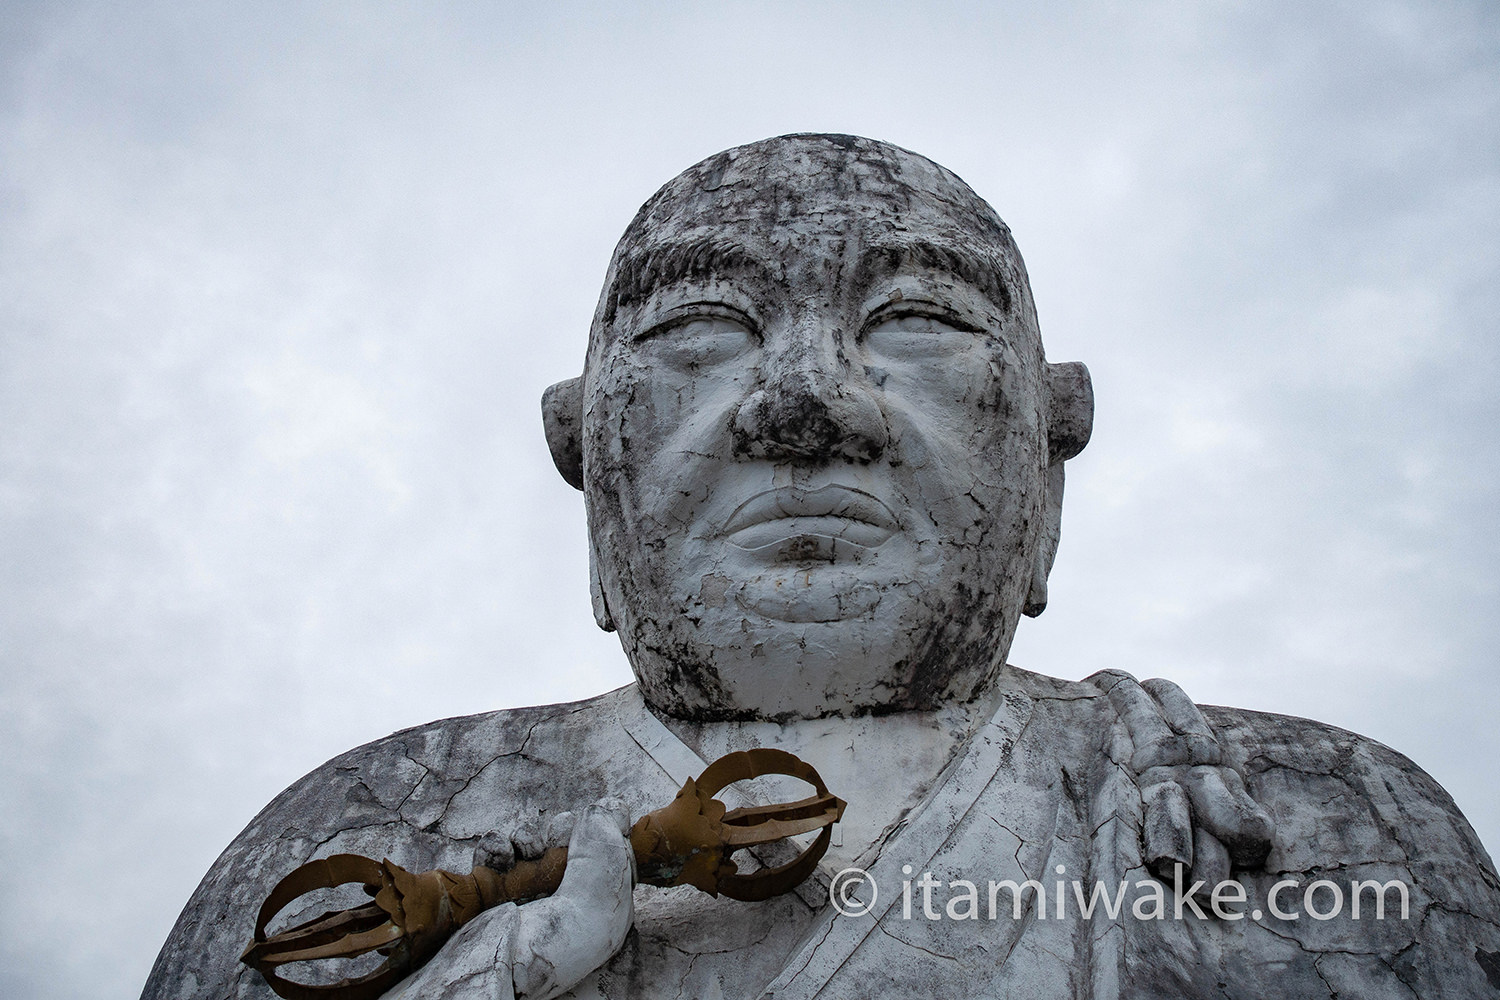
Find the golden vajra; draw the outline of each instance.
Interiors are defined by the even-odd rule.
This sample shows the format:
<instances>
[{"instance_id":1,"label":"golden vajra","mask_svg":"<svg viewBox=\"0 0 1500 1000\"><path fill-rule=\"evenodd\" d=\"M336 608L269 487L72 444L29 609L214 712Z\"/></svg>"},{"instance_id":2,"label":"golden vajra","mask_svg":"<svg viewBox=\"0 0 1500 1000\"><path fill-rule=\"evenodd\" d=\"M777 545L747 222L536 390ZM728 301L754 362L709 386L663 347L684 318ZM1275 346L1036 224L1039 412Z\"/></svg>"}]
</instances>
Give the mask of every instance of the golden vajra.
<instances>
[{"instance_id":1,"label":"golden vajra","mask_svg":"<svg viewBox=\"0 0 1500 1000\"><path fill-rule=\"evenodd\" d=\"M536 860L520 861L504 872L481 866L465 876L440 869L414 874L392 863L346 853L308 862L279 881L260 909L252 941L240 959L261 973L270 987L285 1000L373 1000L433 956L454 932L485 909L508 902L523 903L553 894L560 885L566 864L567 847L553 847ZM764 748L727 754L708 766L697 779L688 779L671 804L641 817L628 832L639 883L661 886L691 885L709 894L747 901L765 900L795 888L811 874L829 846L833 825L841 818L846 803L831 794L814 768L788 752ZM305 893L360 882L374 900L363 906L322 915L268 937L265 929L274 916ZM798 801L730 810L713 796L731 783L766 775L787 775L812 784L816 794ZM292 963L353 958L375 950L386 959L374 971L327 985L307 985L281 977L279 967ZM769 843L821 829L814 842L789 863L741 875L731 855L742 848Z\"/></svg>"}]
</instances>

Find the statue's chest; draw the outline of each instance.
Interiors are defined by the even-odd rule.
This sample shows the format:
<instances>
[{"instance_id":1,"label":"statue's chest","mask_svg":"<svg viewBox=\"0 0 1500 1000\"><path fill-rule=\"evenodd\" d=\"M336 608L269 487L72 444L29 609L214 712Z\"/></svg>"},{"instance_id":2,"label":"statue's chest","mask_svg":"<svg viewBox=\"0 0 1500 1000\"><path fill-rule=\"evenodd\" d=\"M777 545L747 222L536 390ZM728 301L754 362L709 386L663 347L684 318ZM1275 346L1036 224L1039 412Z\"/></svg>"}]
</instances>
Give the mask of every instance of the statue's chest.
<instances>
[{"instance_id":1,"label":"statue's chest","mask_svg":"<svg viewBox=\"0 0 1500 1000\"><path fill-rule=\"evenodd\" d=\"M824 896L789 895L758 905L715 900L691 892L638 890L636 928L626 946L607 966L573 992L575 997L761 997L769 986L776 997L957 996L1076 998L1095 996L1092 955L1075 913L1055 912L1056 883L1087 874L1091 865L1087 767L1090 759L1070 722L1045 709L1038 713L1023 711L986 730L973 759L944 772L925 798L897 809L898 819L880 840L880 849L857 860L876 879L879 907L869 914L838 915ZM824 878L851 865L859 851L846 839L844 857L825 867ZM870 778L844 775L852 804ZM1026 883L1045 887L1044 907L1033 888L1015 890ZM884 772L892 783L908 776L893 768Z\"/></svg>"}]
</instances>

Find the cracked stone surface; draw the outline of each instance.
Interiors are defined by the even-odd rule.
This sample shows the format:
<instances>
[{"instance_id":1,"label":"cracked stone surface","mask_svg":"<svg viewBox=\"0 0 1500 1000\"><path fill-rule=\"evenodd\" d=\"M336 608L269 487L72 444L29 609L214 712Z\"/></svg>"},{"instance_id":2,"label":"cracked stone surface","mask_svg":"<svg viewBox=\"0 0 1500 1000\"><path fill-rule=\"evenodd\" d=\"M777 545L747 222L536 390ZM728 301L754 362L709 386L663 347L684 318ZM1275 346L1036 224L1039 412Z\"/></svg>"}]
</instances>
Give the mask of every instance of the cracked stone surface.
<instances>
[{"instance_id":1,"label":"cracked stone surface","mask_svg":"<svg viewBox=\"0 0 1500 1000\"><path fill-rule=\"evenodd\" d=\"M614 253L591 333L583 377L554 385L542 401L547 438L560 473L586 494L596 622L618 632L638 682L588 701L449 719L397 733L335 758L278 795L223 853L187 904L144 989L146 999L271 997L267 985L236 961L270 887L303 861L345 851L390 859L410 870L507 863L561 842L594 802L616 797L632 817L664 805L705 760L750 746L781 746L813 764L849 808L818 874L798 891L757 904L618 883L572 908L499 907L468 925L398 991L402 997L511 997L514 983L548 996L631 998L958 996L1033 998L1500 998L1500 879L1482 845L1443 789L1402 755L1360 736L1306 720L1196 704L1174 684L1106 671L1073 683L1004 665L1019 618L1042 612L1060 528L1064 465L1089 441L1093 396L1084 366L1046 361L1021 255L996 213L947 169L897 147L848 136L789 136L727 151L688 169L644 205ZM843 916L827 903L830 879L849 865L870 870L881 894L868 915ZM1194 882L1225 883L1244 889L1243 917L1195 916ZM603 911L634 921L577 974L555 982L568 955L591 955ZM1407 892L1408 918L1372 919L1377 893L1394 910L1393 884ZM1085 917L1072 884L1120 893ZM1365 908L1314 919L1335 890ZM286 922L360 900L306 901ZM796 783L768 783L752 795L801 797ZM541 946L527 914L538 914L560 950Z\"/></svg>"},{"instance_id":2,"label":"cracked stone surface","mask_svg":"<svg viewBox=\"0 0 1500 1000\"><path fill-rule=\"evenodd\" d=\"M1440 787L1404 757L1368 739L1305 720L1210 706L1205 713L1258 799L1278 820L1275 844L1263 870L1237 873L1257 900L1279 879L1405 879L1411 887L1411 920L1182 921L1080 920L1074 905L1064 920L1040 919L1032 905L1015 921L1004 893L998 919L928 921L915 895L912 919L903 919L899 902L832 975L829 987L839 996L941 995L1095 997L1486 997L1497 994L1474 951L1500 952L1500 881L1472 830ZM274 800L221 857L186 907L146 989L147 997L270 997L259 977L235 962L260 901L279 877L308 858L353 849L415 868L439 866L466 870L484 830L504 830L577 805L577 799L619 795L636 815L670 799L677 784L630 736L625 720L648 711L633 687L584 702L447 720L393 735L332 760ZM1086 685L1007 669L1000 735L991 733L1008 765L989 776L968 813L941 825L942 843L913 844L901 838L905 809L874 818L856 813L892 776L861 764L869 731L893 723L913 742L955 719L925 713L823 722L830 739L813 740L801 751L851 803L853 827L883 827L869 846L846 841L836 867L886 852L931 870L940 881L1040 880L1051 889L1056 864L1085 879L1146 881L1137 832L1119 816L1140 810L1140 794L1109 787L1123 774L1108 751L1121 726L1106 698ZM791 894L757 905L710 898L693 890L637 888L635 925L620 952L567 995L617 997L757 997L812 933L828 933L829 908ZM475 949L495 944L453 940L433 963L468 969ZM414 805L414 792L424 784L448 790ZM754 723L731 723L758 743L767 741Z\"/></svg>"}]
</instances>

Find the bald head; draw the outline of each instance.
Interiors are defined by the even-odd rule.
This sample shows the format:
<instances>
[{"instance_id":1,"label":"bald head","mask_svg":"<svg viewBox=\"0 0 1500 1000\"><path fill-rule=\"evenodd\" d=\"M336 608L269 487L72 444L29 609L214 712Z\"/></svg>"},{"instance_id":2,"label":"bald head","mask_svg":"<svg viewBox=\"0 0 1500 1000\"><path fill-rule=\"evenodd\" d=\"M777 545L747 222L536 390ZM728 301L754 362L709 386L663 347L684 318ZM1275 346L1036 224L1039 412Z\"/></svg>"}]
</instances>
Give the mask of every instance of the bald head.
<instances>
[{"instance_id":1,"label":"bald head","mask_svg":"<svg viewBox=\"0 0 1500 1000\"><path fill-rule=\"evenodd\" d=\"M715 154L687 169L666 184L644 204L625 233L625 242L680 218L753 220L771 226L793 222L810 211L817 212L819 197L877 208L895 217L916 212L930 222L946 218L961 227L1004 243L1009 241L1008 231L995 212L952 172L926 158L889 143L846 135L795 134L758 141Z\"/></svg>"}]
</instances>

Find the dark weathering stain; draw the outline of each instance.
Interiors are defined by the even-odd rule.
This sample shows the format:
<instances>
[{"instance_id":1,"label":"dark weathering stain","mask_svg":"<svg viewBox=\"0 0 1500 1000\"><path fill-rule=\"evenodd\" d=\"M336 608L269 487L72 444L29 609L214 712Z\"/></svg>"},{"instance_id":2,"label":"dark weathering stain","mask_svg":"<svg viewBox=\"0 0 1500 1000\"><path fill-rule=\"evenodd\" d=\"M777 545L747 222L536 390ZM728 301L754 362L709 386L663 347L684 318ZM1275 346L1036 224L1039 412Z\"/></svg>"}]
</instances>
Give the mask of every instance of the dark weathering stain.
<instances>
[{"instance_id":1,"label":"dark weathering stain","mask_svg":"<svg viewBox=\"0 0 1500 1000\"><path fill-rule=\"evenodd\" d=\"M1500 951L1494 952L1488 952L1476 946L1475 959L1486 976L1489 983L1493 988L1500 990Z\"/></svg>"}]
</instances>

